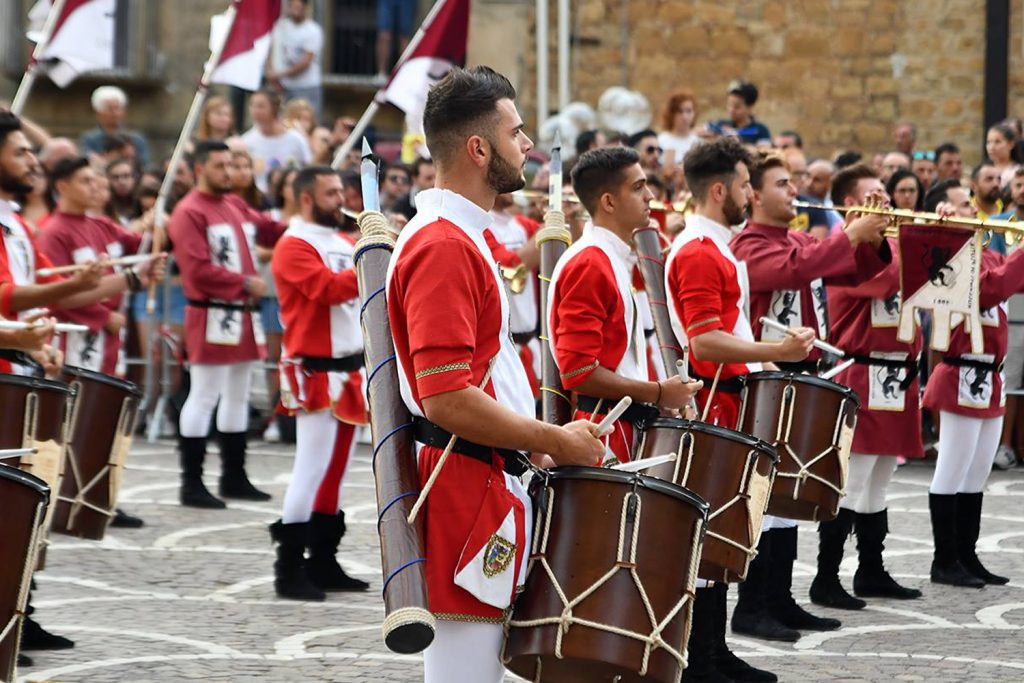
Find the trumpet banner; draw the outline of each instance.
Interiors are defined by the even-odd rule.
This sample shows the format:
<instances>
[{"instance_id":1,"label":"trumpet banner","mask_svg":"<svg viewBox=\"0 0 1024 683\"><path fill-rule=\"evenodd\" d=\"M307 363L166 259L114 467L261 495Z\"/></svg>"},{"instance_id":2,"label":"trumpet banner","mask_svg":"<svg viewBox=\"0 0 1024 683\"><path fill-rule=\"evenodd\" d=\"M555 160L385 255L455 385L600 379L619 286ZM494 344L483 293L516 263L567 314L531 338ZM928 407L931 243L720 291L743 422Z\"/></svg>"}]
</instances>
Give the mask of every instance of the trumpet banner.
<instances>
[{"instance_id":1,"label":"trumpet banner","mask_svg":"<svg viewBox=\"0 0 1024 683\"><path fill-rule=\"evenodd\" d=\"M941 351L948 351L952 331L962 320L965 333L969 334L974 354L983 352L983 334L980 317L979 298L980 265L983 247L981 231L911 224L899 226L899 236L901 288L903 303L899 319L898 340L912 344L916 334L915 326L919 323L917 309L930 309L932 316L931 348Z\"/></svg>"}]
</instances>

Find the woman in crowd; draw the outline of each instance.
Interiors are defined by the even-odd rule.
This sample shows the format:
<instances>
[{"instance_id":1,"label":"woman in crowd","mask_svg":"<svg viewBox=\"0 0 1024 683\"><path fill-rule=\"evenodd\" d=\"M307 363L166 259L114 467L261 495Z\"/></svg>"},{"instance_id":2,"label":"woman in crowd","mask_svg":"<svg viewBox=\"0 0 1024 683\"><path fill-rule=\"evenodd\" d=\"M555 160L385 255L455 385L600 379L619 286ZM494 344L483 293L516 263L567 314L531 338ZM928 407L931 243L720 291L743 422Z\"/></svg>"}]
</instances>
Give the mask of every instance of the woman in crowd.
<instances>
[{"instance_id":1,"label":"woman in crowd","mask_svg":"<svg viewBox=\"0 0 1024 683\"><path fill-rule=\"evenodd\" d=\"M989 128L986 137L986 154L1000 173L1000 183L1004 188L1012 180L1015 170L1020 166L1021 160L1020 151L1018 145L1018 136L1012 127L1004 123L1000 123Z\"/></svg>"},{"instance_id":2,"label":"woman in crowd","mask_svg":"<svg viewBox=\"0 0 1024 683\"><path fill-rule=\"evenodd\" d=\"M921 181L912 171L905 169L898 169L890 178L886 185L886 190L895 208L916 211L922 210L924 193Z\"/></svg>"}]
</instances>

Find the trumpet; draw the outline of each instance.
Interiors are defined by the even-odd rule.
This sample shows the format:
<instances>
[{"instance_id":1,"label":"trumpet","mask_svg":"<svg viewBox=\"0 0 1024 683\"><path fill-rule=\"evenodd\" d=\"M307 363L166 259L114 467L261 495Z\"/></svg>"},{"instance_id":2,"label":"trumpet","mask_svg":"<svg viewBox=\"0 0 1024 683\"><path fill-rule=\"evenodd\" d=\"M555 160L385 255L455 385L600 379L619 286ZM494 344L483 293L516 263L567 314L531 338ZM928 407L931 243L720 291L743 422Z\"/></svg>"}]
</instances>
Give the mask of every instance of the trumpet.
<instances>
[{"instance_id":1,"label":"trumpet","mask_svg":"<svg viewBox=\"0 0 1024 683\"><path fill-rule=\"evenodd\" d=\"M519 294L524 291L527 281L528 271L525 265L520 264L515 267L505 266L501 266L501 274L503 279L508 282L509 289L512 294Z\"/></svg>"},{"instance_id":2,"label":"trumpet","mask_svg":"<svg viewBox=\"0 0 1024 683\"><path fill-rule=\"evenodd\" d=\"M693 211L692 197L684 201L666 203L658 201L653 201L649 203L649 208L653 210L660 210L687 214ZM532 190L521 190L513 193L513 196L520 197L527 199L538 199L547 200L548 194L542 191ZM563 193L563 200L573 203L580 203L579 198L573 193Z\"/></svg>"}]
</instances>

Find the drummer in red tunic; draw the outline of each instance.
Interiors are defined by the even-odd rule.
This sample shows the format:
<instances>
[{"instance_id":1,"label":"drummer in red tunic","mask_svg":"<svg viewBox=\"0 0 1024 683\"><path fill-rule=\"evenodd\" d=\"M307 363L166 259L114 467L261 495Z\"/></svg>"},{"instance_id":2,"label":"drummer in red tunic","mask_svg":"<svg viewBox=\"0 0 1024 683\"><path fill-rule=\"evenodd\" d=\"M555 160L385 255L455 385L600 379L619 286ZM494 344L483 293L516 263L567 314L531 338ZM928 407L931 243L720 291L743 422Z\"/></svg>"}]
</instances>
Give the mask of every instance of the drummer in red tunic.
<instances>
[{"instance_id":1,"label":"drummer in red tunic","mask_svg":"<svg viewBox=\"0 0 1024 683\"><path fill-rule=\"evenodd\" d=\"M503 615L524 575L531 527L526 518L532 508L517 474L523 471L514 450L547 453L560 464L593 464L604 451L591 423L579 421L560 428L537 421L532 393L508 329L509 305L504 285L483 235L496 194L523 188L526 154L532 146L514 104L515 91L506 78L483 66L468 70L454 69L429 92L424 115L426 139L437 167L436 188L417 194L417 214L402 231L389 267L387 304L397 357L402 396L414 417L422 485L431 474L452 434L459 437L424 504L426 568L429 609L438 617L435 639L424 655L425 680L431 683L462 681L497 683L505 676L500 657ZM467 540L493 538L505 539L500 567L482 562L483 550Z\"/></svg>"},{"instance_id":2,"label":"drummer in red tunic","mask_svg":"<svg viewBox=\"0 0 1024 683\"><path fill-rule=\"evenodd\" d=\"M275 565L275 591L282 597L305 600L324 600L324 591L366 591L368 584L345 574L336 559L337 548L346 531L345 515L341 508L340 489L355 446L355 426L367 423L362 387L363 344L359 318L358 286L353 261L354 241L342 231L344 198L342 182L338 173L325 165L303 168L294 179L294 194L302 209L275 248L271 268L276 283L284 332L281 368L282 405L296 416L296 453L290 482L285 495L281 519L270 526L271 537L279 543Z\"/></svg>"},{"instance_id":3,"label":"drummer in red tunic","mask_svg":"<svg viewBox=\"0 0 1024 683\"><path fill-rule=\"evenodd\" d=\"M552 273L548 310L551 348L564 387L576 393L576 418L599 421L617 401L628 395L634 402L604 440L609 453L625 463L631 459L637 442L639 421L662 408L682 411L701 387L700 382L683 383L677 375L660 382L650 379L641 309L633 293L632 276L636 258L630 246L633 231L649 223L651 194L637 153L629 148L609 148L583 153L572 170L573 189L593 219L593 224L586 226L582 236L561 256Z\"/></svg>"},{"instance_id":4,"label":"drummer in red tunic","mask_svg":"<svg viewBox=\"0 0 1024 683\"><path fill-rule=\"evenodd\" d=\"M249 481L245 468L250 385L254 365L265 357L265 340L257 302L268 286L258 275L254 245L272 246L286 227L253 210L232 192L231 153L227 145L217 140L198 143L194 155L197 184L175 207L168 228L187 301L185 323L186 335L185 344L190 364L190 391L181 411L179 429L182 475L181 504L194 507L223 508L225 503L212 495L201 481L210 421L216 408L218 434L223 465L219 491L221 496L249 500L269 500L269 495L256 489Z\"/></svg>"},{"instance_id":5,"label":"drummer in red tunic","mask_svg":"<svg viewBox=\"0 0 1024 683\"><path fill-rule=\"evenodd\" d=\"M764 341L777 341L786 335L760 323L763 316L789 327L810 326L823 341L829 337L825 285L854 285L871 278L891 262L891 253L884 239L885 219L874 215L850 221L844 229L823 240L788 228L796 213L792 203L798 196L785 161L780 156L770 155L757 158L750 173L753 196L751 221L730 243L734 254L745 265L750 289L750 313L754 337ZM797 553L798 528L795 520L766 515L756 557L751 563L745 582L739 586L739 598L732 620L732 631L771 640L796 641L800 630L830 630L840 627L838 620L816 617L798 605L792 595L792 572ZM785 370L815 372L820 352L815 348L803 363L779 363Z\"/></svg>"},{"instance_id":6,"label":"drummer in red tunic","mask_svg":"<svg viewBox=\"0 0 1024 683\"><path fill-rule=\"evenodd\" d=\"M920 331L910 345L896 339L900 307L900 271L896 239L888 240L894 259L880 274L857 286L830 286L828 292L829 328L833 343L857 362L833 380L854 390L861 399L850 457L846 491L836 519L819 523L819 549L816 575L809 592L814 603L841 609L861 609L865 602L848 594L838 579L846 538L856 529L859 565L853 581L856 596L907 599L921 597L919 590L902 587L885 570L882 553L888 528L886 493L896 466L896 457L923 458L920 422L918 366L922 345ZM864 165L854 165L841 170L832 181L832 201L837 206L864 205L884 187L873 170Z\"/></svg>"},{"instance_id":7,"label":"drummer in red tunic","mask_svg":"<svg viewBox=\"0 0 1024 683\"><path fill-rule=\"evenodd\" d=\"M687 228L675 239L666 262L666 289L673 329L680 344L690 344L692 373L705 381L698 399L702 405L710 402L707 421L731 428L736 427L739 405L739 376L762 369L762 364L773 361L798 362L807 358L815 333L810 328L799 328L796 334L775 342L755 341L745 310L749 293L745 266L735 256L729 246L731 226L743 223L751 197L750 178L751 156L735 138L720 138L691 148L685 159L686 179L696 205L696 212L687 218ZM730 652L725 641L727 584L698 588L689 647L690 663L683 677L689 680L777 681L775 674L753 668ZM719 375L714 395L709 397L714 376Z\"/></svg>"}]
</instances>

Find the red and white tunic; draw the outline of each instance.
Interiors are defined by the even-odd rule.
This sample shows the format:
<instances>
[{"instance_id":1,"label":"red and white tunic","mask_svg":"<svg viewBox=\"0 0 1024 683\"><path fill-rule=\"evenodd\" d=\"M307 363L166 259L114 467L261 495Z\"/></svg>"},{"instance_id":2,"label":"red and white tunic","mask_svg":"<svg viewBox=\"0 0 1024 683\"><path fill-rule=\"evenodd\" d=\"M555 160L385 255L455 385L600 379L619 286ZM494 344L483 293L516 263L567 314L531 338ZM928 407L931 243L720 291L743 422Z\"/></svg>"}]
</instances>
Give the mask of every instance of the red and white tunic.
<instances>
[{"instance_id":1,"label":"red and white tunic","mask_svg":"<svg viewBox=\"0 0 1024 683\"><path fill-rule=\"evenodd\" d=\"M414 415L423 417L422 399L476 385L508 410L533 418L535 402L509 330L510 307L502 279L483 235L492 217L460 194L433 188L417 194L417 214L401 232L387 274L387 301L403 400ZM503 472L500 456L492 452L491 464L457 453L448 459L425 503L426 573L430 610L443 619L499 623L517 585L522 582L529 544L531 506L520 481ZM443 449L424 445L418 450L421 484L430 476ZM483 546L492 538L500 539L502 551L498 565L488 562ZM490 366L490 379L482 383Z\"/></svg>"},{"instance_id":2,"label":"red and white tunic","mask_svg":"<svg viewBox=\"0 0 1024 683\"><path fill-rule=\"evenodd\" d=\"M981 323L983 328L984 349L982 354L971 354L970 336L964 333L963 325L959 325L953 330L948 351L945 356L1001 366L1005 357L1008 342L1007 299L1013 294L1024 292L1024 250L1017 250L1008 258L986 248L982 255L980 290ZM1005 415L1005 395L1002 373L976 367L956 366L944 362L938 364L927 382L924 397L924 406L930 410L944 411L975 418L995 418Z\"/></svg>"},{"instance_id":3,"label":"red and white tunic","mask_svg":"<svg viewBox=\"0 0 1024 683\"><path fill-rule=\"evenodd\" d=\"M598 366L629 379L649 382L646 346L640 311L632 292L632 274L636 259L629 245L608 229L588 224L581 238L564 253L553 270L547 312L551 334L549 342L564 388L572 390L586 380ZM634 429L630 422L620 419L605 441L607 447L622 463L631 460L634 444ZM617 403L613 398L603 402L598 414L603 414ZM576 419L590 419L591 413L577 410Z\"/></svg>"},{"instance_id":4,"label":"red and white tunic","mask_svg":"<svg viewBox=\"0 0 1024 683\"><path fill-rule=\"evenodd\" d=\"M175 206L168 229L181 275L181 283L188 302L185 315L186 347L191 362L201 364L230 364L253 361L265 357L263 328L259 313L244 288L246 278L259 276L254 245L273 246L284 229L283 225L255 211L234 195L214 195L192 190ZM202 307L190 302L204 302Z\"/></svg>"},{"instance_id":5,"label":"red and white tunic","mask_svg":"<svg viewBox=\"0 0 1024 683\"><path fill-rule=\"evenodd\" d=\"M129 231L105 216L75 215L56 210L46 219L38 239L40 247L53 264L59 266L97 261L103 253L112 258L136 253L141 243L141 235ZM111 313L119 311L123 297L119 293L103 301L74 309L54 311L59 319L88 326L90 331L64 334L61 344L66 364L112 375L116 373L119 352L121 347L121 334L109 334L105 328ZM120 269L113 267L108 269L108 274L113 274Z\"/></svg>"},{"instance_id":6,"label":"red and white tunic","mask_svg":"<svg viewBox=\"0 0 1024 683\"><path fill-rule=\"evenodd\" d=\"M303 368L303 359L338 359L357 356L361 362L363 344L359 318L359 295L354 260L354 241L333 228L306 222L296 216L275 248L270 266L277 288L281 319L284 329L280 366L282 405L289 411L317 412L330 409L338 419L353 424L366 424L366 407L362 390L362 377L359 371L320 371Z\"/></svg>"},{"instance_id":7,"label":"red and white tunic","mask_svg":"<svg viewBox=\"0 0 1024 683\"><path fill-rule=\"evenodd\" d=\"M689 339L714 330L722 330L746 341L754 341L751 325L746 313L749 293L746 266L734 256L729 245L732 234L728 228L698 214L687 218L687 227L675 238L666 261L666 291L670 302L669 311L673 329L680 344L687 344ZM708 414L708 422L734 429L738 420L739 394L718 390ZM691 347L690 364L696 376L706 381L697 399L703 404L707 401L713 377L718 369L718 363L701 359ZM728 363L722 365L720 382L762 370L760 362Z\"/></svg>"}]
</instances>

